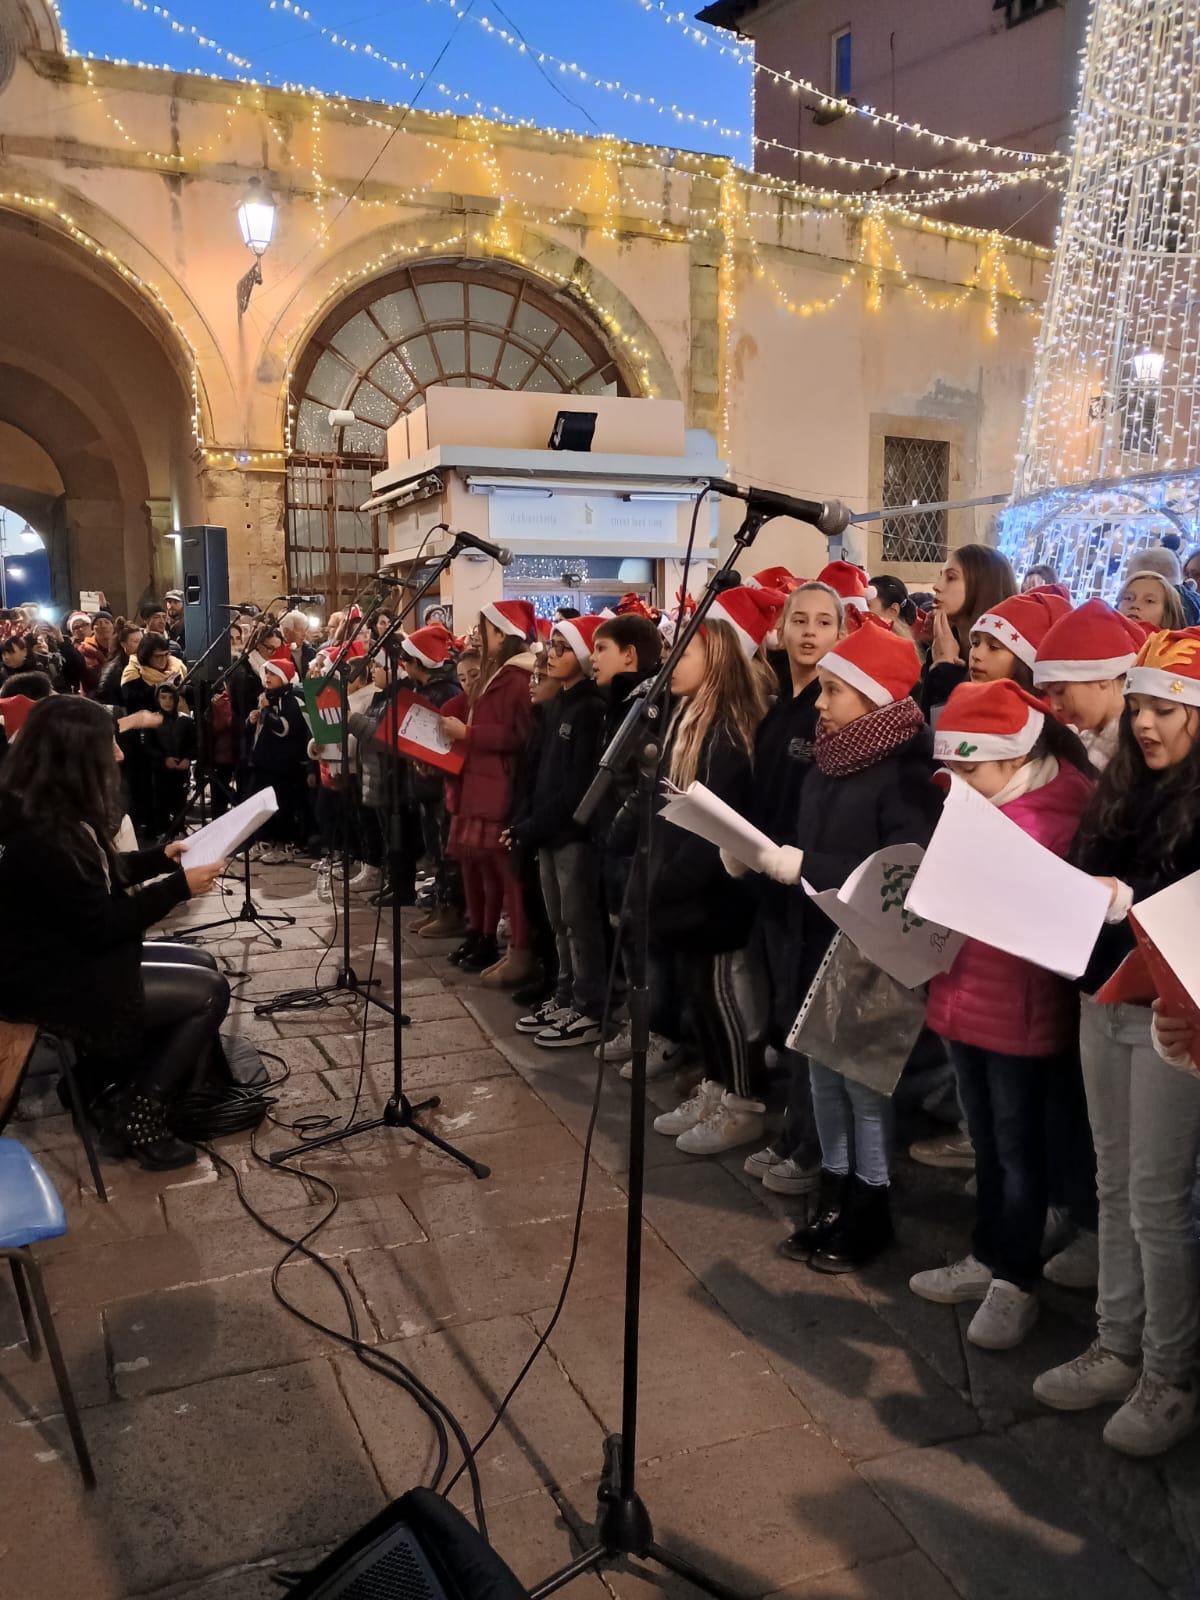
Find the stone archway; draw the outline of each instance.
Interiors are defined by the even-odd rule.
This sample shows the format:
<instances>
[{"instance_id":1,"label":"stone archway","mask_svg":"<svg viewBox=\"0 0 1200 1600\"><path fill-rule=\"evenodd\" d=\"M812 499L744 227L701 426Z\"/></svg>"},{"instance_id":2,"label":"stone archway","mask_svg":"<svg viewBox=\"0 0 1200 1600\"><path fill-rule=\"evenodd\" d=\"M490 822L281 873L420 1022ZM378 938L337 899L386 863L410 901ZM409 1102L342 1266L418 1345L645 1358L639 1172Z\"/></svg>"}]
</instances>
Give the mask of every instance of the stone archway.
<instances>
[{"instance_id":1,"label":"stone archway","mask_svg":"<svg viewBox=\"0 0 1200 1600\"><path fill-rule=\"evenodd\" d=\"M0 278L5 288L5 316L0 327L0 422L9 426L0 439L0 480L19 493L32 487L20 481L16 437L27 436L49 457L62 482L62 492L45 533L50 551L56 606L76 603L79 589L102 589L113 606L131 610L148 590L175 576L176 551L167 534L182 522L200 520L190 396L181 379L177 353L118 276L87 251L23 214L0 210Z\"/></svg>"}]
</instances>

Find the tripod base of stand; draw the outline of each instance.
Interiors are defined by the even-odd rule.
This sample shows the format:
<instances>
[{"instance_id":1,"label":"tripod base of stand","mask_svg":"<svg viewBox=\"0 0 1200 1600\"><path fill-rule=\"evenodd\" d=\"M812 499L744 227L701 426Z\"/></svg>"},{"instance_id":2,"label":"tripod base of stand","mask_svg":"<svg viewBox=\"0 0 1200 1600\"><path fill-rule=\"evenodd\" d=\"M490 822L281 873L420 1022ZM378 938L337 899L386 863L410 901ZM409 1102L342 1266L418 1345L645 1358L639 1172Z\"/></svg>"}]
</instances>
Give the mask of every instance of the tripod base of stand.
<instances>
[{"instance_id":1,"label":"tripod base of stand","mask_svg":"<svg viewBox=\"0 0 1200 1600\"><path fill-rule=\"evenodd\" d=\"M282 947L282 941L270 932L269 924L288 926L295 925L296 917L286 913L260 913L248 895L240 910L236 913L209 923L189 927L181 931L183 937L211 931L228 926L252 925L278 949Z\"/></svg>"},{"instance_id":2,"label":"tripod base of stand","mask_svg":"<svg viewBox=\"0 0 1200 1600\"><path fill-rule=\"evenodd\" d=\"M604 1468L597 1496L596 1544L563 1568L529 1590L530 1600L543 1600L577 1577L628 1558L654 1562L718 1600L744 1600L736 1591L708 1577L700 1568L657 1543L648 1511L637 1492L623 1493L621 1486L622 1437L617 1433L605 1439Z\"/></svg>"},{"instance_id":3,"label":"tripod base of stand","mask_svg":"<svg viewBox=\"0 0 1200 1600\"><path fill-rule=\"evenodd\" d=\"M321 1137L305 1141L288 1149L271 1153L268 1160L274 1166L301 1155L333 1145L353 1136L382 1128L403 1129L410 1131L464 1166L476 1177L482 1179L491 1176L491 1168L476 1161L416 1121L417 1113L440 1106L440 1096L434 1096L415 1104L402 1094L389 1099L381 1116L353 1124Z\"/></svg>"}]
</instances>

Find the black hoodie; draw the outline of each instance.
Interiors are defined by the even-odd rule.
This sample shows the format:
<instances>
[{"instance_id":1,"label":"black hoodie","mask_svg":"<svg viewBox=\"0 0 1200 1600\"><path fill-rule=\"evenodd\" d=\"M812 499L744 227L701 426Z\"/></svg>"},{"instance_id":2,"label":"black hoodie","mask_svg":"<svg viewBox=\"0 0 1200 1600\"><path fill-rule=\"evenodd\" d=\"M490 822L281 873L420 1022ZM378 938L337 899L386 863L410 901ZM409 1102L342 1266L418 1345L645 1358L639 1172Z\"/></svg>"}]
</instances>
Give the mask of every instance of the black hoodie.
<instances>
[{"instance_id":1,"label":"black hoodie","mask_svg":"<svg viewBox=\"0 0 1200 1600\"><path fill-rule=\"evenodd\" d=\"M574 821L573 813L596 774L602 749L606 707L603 692L586 676L563 691L544 707L537 767L524 811L511 824L512 837L522 848L551 849L587 838L589 832Z\"/></svg>"}]
</instances>

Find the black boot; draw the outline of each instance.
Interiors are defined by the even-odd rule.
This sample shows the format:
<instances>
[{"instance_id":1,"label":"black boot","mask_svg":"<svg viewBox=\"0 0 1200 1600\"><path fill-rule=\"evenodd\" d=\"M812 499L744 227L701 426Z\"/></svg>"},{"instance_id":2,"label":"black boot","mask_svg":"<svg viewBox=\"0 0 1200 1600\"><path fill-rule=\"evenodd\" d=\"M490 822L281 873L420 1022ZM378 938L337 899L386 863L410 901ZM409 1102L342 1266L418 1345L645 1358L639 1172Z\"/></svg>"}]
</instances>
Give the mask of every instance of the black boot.
<instances>
[{"instance_id":1,"label":"black boot","mask_svg":"<svg viewBox=\"0 0 1200 1600\"><path fill-rule=\"evenodd\" d=\"M798 1228L779 1245L780 1253L789 1259L806 1263L833 1232L841 1220L851 1181L847 1175L838 1175L822 1169L815 1214L809 1223Z\"/></svg>"},{"instance_id":2,"label":"black boot","mask_svg":"<svg viewBox=\"0 0 1200 1600\"><path fill-rule=\"evenodd\" d=\"M453 950L446 958L449 963L458 966L469 956L473 954L483 937L482 933L477 930L469 929L462 943Z\"/></svg>"},{"instance_id":3,"label":"black boot","mask_svg":"<svg viewBox=\"0 0 1200 1600\"><path fill-rule=\"evenodd\" d=\"M131 1159L147 1170L157 1171L171 1170L193 1164L196 1159L195 1147L174 1137L169 1129L162 1100L145 1088L125 1088L108 1097L96 1107L97 1120L102 1129L101 1146L105 1153L121 1159Z\"/></svg>"},{"instance_id":4,"label":"black boot","mask_svg":"<svg viewBox=\"0 0 1200 1600\"><path fill-rule=\"evenodd\" d=\"M851 1272L872 1262L894 1241L894 1234L890 1212L890 1186L870 1186L855 1178L840 1222L809 1262L814 1270L829 1274L841 1274Z\"/></svg>"},{"instance_id":5,"label":"black boot","mask_svg":"<svg viewBox=\"0 0 1200 1600\"><path fill-rule=\"evenodd\" d=\"M459 962L460 970L471 973L481 973L500 960L500 953L496 938L490 938L481 938L472 951Z\"/></svg>"}]
</instances>

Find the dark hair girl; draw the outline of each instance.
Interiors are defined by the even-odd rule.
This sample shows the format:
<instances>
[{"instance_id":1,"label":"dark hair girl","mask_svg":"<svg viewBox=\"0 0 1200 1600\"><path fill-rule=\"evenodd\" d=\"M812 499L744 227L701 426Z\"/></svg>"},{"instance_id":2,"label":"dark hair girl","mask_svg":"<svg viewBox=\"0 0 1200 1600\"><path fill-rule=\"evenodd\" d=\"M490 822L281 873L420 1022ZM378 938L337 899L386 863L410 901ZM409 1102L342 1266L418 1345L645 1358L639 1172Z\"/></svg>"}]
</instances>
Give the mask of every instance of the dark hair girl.
<instances>
[{"instance_id":1,"label":"dark hair girl","mask_svg":"<svg viewBox=\"0 0 1200 1600\"><path fill-rule=\"evenodd\" d=\"M35 704L0 768L0 903L23 906L22 937L0 970L0 1014L7 1020L33 1023L75 1043L81 1052L78 1077L108 1152L156 1170L189 1164L195 1151L171 1137L165 1116L172 1098L187 1089L206 1066L229 1002L228 985L212 965L196 965L196 952L179 953L157 943L145 959L142 940L146 930L185 900L210 888L221 867L183 868L180 846L118 854L112 842L122 817L112 716L82 696L56 696Z\"/></svg>"}]
</instances>

